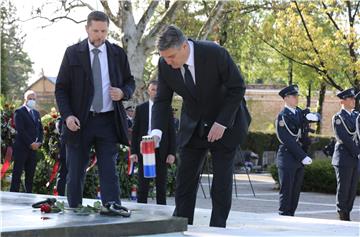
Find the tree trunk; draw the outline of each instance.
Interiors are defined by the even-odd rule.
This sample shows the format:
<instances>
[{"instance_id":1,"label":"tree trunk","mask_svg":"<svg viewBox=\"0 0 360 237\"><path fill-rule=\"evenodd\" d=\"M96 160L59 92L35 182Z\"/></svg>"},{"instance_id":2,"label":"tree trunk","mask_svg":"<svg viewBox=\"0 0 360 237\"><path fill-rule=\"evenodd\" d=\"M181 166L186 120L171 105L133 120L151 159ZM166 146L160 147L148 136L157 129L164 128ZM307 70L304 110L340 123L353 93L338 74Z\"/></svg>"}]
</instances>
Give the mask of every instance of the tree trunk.
<instances>
[{"instance_id":1,"label":"tree trunk","mask_svg":"<svg viewBox=\"0 0 360 237\"><path fill-rule=\"evenodd\" d=\"M289 59L288 62L288 85L292 85L293 83L293 64L292 60Z\"/></svg>"},{"instance_id":2,"label":"tree trunk","mask_svg":"<svg viewBox=\"0 0 360 237\"><path fill-rule=\"evenodd\" d=\"M322 82L320 86L319 96L318 98L317 111L321 116L322 118L323 106L325 98L326 88L326 83L324 82ZM316 130L316 134L320 134L321 132L321 126L322 122L318 123Z\"/></svg>"},{"instance_id":3,"label":"tree trunk","mask_svg":"<svg viewBox=\"0 0 360 237\"><path fill-rule=\"evenodd\" d=\"M146 61L145 51L143 47L139 46L133 51L128 51L128 58L132 75L134 76L134 78L136 85L136 89L133 95L133 97L132 101L136 104L143 102L146 98L146 90L145 88L146 86L143 78L145 65Z\"/></svg>"},{"instance_id":4,"label":"tree trunk","mask_svg":"<svg viewBox=\"0 0 360 237\"><path fill-rule=\"evenodd\" d=\"M310 108L311 104L311 82L309 82L308 87L307 97L305 98L307 98L306 107L309 108Z\"/></svg>"}]
</instances>

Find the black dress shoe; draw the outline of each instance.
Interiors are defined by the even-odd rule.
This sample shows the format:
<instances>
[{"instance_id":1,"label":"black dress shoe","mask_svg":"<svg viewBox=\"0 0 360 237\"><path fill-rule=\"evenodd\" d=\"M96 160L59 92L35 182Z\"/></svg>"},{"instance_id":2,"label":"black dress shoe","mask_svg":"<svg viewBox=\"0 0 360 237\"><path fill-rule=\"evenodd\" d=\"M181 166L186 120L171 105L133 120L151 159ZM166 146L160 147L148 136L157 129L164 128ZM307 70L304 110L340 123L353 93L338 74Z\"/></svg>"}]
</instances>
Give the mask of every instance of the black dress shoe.
<instances>
[{"instance_id":1,"label":"black dress shoe","mask_svg":"<svg viewBox=\"0 0 360 237\"><path fill-rule=\"evenodd\" d=\"M131 215L131 211L126 208L127 207L121 206L121 205L114 202L109 202L107 203L101 207L100 213L101 215L114 216L130 217Z\"/></svg>"},{"instance_id":2,"label":"black dress shoe","mask_svg":"<svg viewBox=\"0 0 360 237\"><path fill-rule=\"evenodd\" d=\"M350 221L350 217L349 213L341 211L338 211L338 215L340 220L346 221Z\"/></svg>"}]
</instances>

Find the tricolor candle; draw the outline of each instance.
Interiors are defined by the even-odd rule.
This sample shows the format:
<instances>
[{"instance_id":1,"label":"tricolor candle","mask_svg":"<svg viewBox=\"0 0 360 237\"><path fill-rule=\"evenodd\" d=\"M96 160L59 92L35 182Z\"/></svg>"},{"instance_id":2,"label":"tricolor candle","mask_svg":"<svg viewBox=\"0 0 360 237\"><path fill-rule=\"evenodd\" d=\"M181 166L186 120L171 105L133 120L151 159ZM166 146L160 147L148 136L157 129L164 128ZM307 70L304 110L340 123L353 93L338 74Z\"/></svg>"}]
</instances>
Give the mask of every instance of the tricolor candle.
<instances>
[{"instance_id":1,"label":"tricolor candle","mask_svg":"<svg viewBox=\"0 0 360 237\"><path fill-rule=\"evenodd\" d=\"M143 136L142 139L141 151L143 158L143 168L144 178L152 178L156 177L156 170L155 151L155 144L153 138L150 136Z\"/></svg>"}]
</instances>

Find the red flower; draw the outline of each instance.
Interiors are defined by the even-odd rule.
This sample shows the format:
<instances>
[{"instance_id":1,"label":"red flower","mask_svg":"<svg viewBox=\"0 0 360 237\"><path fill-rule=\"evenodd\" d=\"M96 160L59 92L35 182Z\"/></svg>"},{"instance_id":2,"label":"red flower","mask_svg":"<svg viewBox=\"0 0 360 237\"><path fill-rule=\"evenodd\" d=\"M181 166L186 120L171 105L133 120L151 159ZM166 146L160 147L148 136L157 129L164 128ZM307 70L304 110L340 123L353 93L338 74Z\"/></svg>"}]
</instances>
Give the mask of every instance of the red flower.
<instances>
[{"instance_id":1,"label":"red flower","mask_svg":"<svg viewBox=\"0 0 360 237\"><path fill-rule=\"evenodd\" d=\"M59 116L55 113L51 115L51 117L56 119L56 118Z\"/></svg>"},{"instance_id":2,"label":"red flower","mask_svg":"<svg viewBox=\"0 0 360 237\"><path fill-rule=\"evenodd\" d=\"M41 212L48 213L52 212L51 211L51 206L49 204L45 203L46 204L42 204L40 207Z\"/></svg>"}]
</instances>

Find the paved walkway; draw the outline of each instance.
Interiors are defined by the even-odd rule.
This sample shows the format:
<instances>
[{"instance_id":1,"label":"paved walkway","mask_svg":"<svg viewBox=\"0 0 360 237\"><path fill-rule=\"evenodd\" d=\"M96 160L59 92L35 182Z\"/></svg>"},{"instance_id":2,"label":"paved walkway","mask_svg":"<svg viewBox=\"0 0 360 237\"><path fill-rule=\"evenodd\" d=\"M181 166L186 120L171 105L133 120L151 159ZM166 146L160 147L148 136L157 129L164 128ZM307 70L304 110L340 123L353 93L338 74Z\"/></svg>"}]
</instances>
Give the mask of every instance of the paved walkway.
<instances>
[{"instance_id":1,"label":"paved walkway","mask_svg":"<svg viewBox=\"0 0 360 237\"><path fill-rule=\"evenodd\" d=\"M268 214L277 214L278 210L278 190L276 190L276 184L269 174L250 174L250 178L255 192L256 197L254 197L247 177L245 174L237 174L236 176L237 192L236 196L235 185L234 186L232 207L231 211ZM335 195L309 192L302 192L300 198L299 205L295 214L295 216L336 220L338 219L335 207ZM211 201L209 197L209 184L207 174L202 179L202 185L205 193L205 197L201 188L199 188L196 207L204 209L211 209ZM351 213L351 220L360 222L360 198L358 195L355 201L353 210ZM175 205L174 198L170 197L168 200L168 205ZM149 203L155 203L155 200L149 199ZM210 175L210 183L212 177Z\"/></svg>"}]
</instances>

